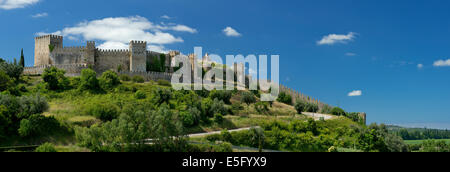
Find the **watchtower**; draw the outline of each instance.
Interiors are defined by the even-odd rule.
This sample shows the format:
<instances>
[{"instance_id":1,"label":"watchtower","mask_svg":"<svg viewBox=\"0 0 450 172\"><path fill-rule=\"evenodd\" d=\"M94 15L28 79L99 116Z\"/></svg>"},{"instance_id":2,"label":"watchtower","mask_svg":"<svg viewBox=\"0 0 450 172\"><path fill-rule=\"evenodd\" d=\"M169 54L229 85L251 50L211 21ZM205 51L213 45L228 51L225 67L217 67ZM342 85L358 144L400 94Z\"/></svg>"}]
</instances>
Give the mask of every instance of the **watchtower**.
<instances>
[{"instance_id":1,"label":"watchtower","mask_svg":"<svg viewBox=\"0 0 450 172\"><path fill-rule=\"evenodd\" d=\"M130 55L130 71L135 72L146 72L146 65L147 49L146 51L147 46L147 42L143 41L131 41L129 45Z\"/></svg>"},{"instance_id":2,"label":"watchtower","mask_svg":"<svg viewBox=\"0 0 450 172\"><path fill-rule=\"evenodd\" d=\"M86 46L84 57L85 59L84 58L84 63L88 64L89 65L94 65L95 63L95 55L96 49L95 45L96 45L95 41L87 41Z\"/></svg>"},{"instance_id":3,"label":"watchtower","mask_svg":"<svg viewBox=\"0 0 450 172\"><path fill-rule=\"evenodd\" d=\"M35 62L34 66L37 66L51 64L53 63L50 58L50 55L53 50L58 48L62 48L63 46L63 38L62 36L52 35L46 35L44 36L40 36L35 38Z\"/></svg>"}]
</instances>

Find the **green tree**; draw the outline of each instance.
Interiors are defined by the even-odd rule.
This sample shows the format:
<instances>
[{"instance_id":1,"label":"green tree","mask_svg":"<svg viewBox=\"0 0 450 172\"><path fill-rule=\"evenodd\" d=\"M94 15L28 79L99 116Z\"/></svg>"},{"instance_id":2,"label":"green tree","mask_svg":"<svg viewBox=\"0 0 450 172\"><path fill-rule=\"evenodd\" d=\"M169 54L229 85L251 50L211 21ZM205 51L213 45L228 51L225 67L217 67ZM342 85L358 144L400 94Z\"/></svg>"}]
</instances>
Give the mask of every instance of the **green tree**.
<instances>
[{"instance_id":1,"label":"green tree","mask_svg":"<svg viewBox=\"0 0 450 172\"><path fill-rule=\"evenodd\" d=\"M83 69L81 73L80 84L79 90L85 90L96 91L100 90L99 82L96 76L96 72L94 70L90 69Z\"/></svg>"},{"instance_id":2,"label":"green tree","mask_svg":"<svg viewBox=\"0 0 450 172\"><path fill-rule=\"evenodd\" d=\"M306 103L305 103L302 101L297 101L295 105L295 108L298 114L302 114L302 112L304 112L306 108Z\"/></svg>"},{"instance_id":3,"label":"green tree","mask_svg":"<svg viewBox=\"0 0 450 172\"><path fill-rule=\"evenodd\" d=\"M25 61L24 56L23 49L21 49L21 55L19 63L20 66L25 67Z\"/></svg>"},{"instance_id":4,"label":"green tree","mask_svg":"<svg viewBox=\"0 0 450 172\"><path fill-rule=\"evenodd\" d=\"M161 54L160 56L161 72L165 72L166 70L166 64L165 66L166 60L166 55L165 54Z\"/></svg>"},{"instance_id":5,"label":"green tree","mask_svg":"<svg viewBox=\"0 0 450 172\"><path fill-rule=\"evenodd\" d=\"M154 101L158 106L164 103L168 104L171 102L169 102L172 97L172 93L169 89L165 89L159 88L153 91L154 98L153 96L153 99Z\"/></svg>"},{"instance_id":6,"label":"green tree","mask_svg":"<svg viewBox=\"0 0 450 172\"><path fill-rule=\"evenodd\" d=\"M9 77L15 79L17 81L18 81L23 72L24 68L16 63L3 62L1 63L0 64L0 70L5 72Z\"/></svg>"},{"instance_id":7,"label":"green tree","mask_svg":"<svg viewBox=\"0 0 450 172\"><path fill-rule=\"evenodd\" d=\"M278 97L277 101L285 104L291 105L292 103L292 96L288 94L284 93L286 92L281 92Z\"/></svg>"},{"instance_id":8,"label":"green tree","mask_svg":"<svg viewBox=\"0 0 450 172\"><path fill-rule=\"evenodd\" d=\"M346 112L342 109L338 107L336 107L332 109L331 112L332 115L341 116L345 116L346 114Z\"/></svg>"},{"instance_id":9,"label":"green tree","mask_svg":"<svg viewBox=\"0 0 450 172\"><path fill-rule=\"evenodd\" d=\"M42 78L46 84L48 89L51 90L63 90L67 88L70 84L70 83L69 79L64 76L65 75L65 71L61 69L59 69L55 67L50 67L52 68L46 68L43 73L42 76Z\"/></svg>"},{"instance_id":10,"label":"green tree","mask_svg":"<svg viewBox=\"0 0 450 172\"><path fill-rule=\"evenodd\" d=\"M117 86L117 85L121 84L120 80L118 76L115 72L109 70L105 72L104 72L100 78L99 80L99 84L102 89L106 90L110 90Z\"/></svg>"},{"instance_id":11,"label":"green tree","mask_svg":"<svg viewBox=\"0 0 450 172\"><path fill-rule=\"evenodd\" d=\"M14 84L12 82L11 79L4 71L0 70L0 92L7 90L9 90L7 89Z\"/></svg>"},{"instance_id":12,"label":"green tree","mask_svg":"<svg viewBox=\"0 0 450 172\"><path fill-rule=\"evenodd\" d=\"M241 96L242 96L241 98L241 102L242 102L246 104L247 104L247 112L249 109L250 105L256 102L256 99L253 93L249 92L243 92Z\"/></svg>"}]
</instances>

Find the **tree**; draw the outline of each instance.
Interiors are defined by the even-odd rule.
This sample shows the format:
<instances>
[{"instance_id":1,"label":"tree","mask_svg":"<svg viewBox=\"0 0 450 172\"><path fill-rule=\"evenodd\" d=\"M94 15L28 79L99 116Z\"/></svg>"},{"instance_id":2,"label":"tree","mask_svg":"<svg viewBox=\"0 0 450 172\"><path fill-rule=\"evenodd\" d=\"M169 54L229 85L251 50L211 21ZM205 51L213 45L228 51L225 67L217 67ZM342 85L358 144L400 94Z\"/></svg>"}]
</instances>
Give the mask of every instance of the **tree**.
<instances>
[{"instance_id":1,"label":"tree","mask_svg":"<svg viewBox=\"0 0 450 172\"><path fill-rule=\"evenodd\" d=\"M159 88L153 91L154 97L154 101L158 106L164 103L169 104L169 102L172 97L172 93L169 89L165 89Z\"/></svg>"},{"instance_id":2,"label":"tree","mask_svg":"<svg viewBox=\"0 0 450 172\"><path fill-rule=\"evenodd\" d=\"M51 90L63 90L67 88L70 84L70 81L63 75L65 75L65 71L61 69L59 69L55 67L50 67L52 68L46 68L43 73L42 76L42 78L47 85L48 89Z\"/></svg>"},{"instance_id":3,"label":"tree","mask_svg":"<svg viewBox=\"0 0 450 172\"><path fill-rule=\"evenodd\" d=\"M248 105L246 106L250 106L250 104L252 104L256 102L256 99L253 93L249 92L244 92L242 93L241 102L242 102L246 104Z\"/></svg>"},{"instance_id":4,"label":"tree","mask_svg":"<svg viewBox=\"0 0 450 172\"><path fill-rule=\"evenodd\" d=\"M259 128L251 128L250 133L251 137L250 139L252 143L253 146L257 146L259 150L259 152L262 152L264 146L265 138L264 130L263 129L258 127Z\"/></svg>"},{"instance_id":5,"label":"tree","mask_svg":"<svg viewBox=\"0 0 450 172\"><path fill-rule=\"evenodd\" d=\"M338 107L336 107L331 110L331 114L337 116L345 116L346 112L342 109Z\"/></svg>"},{"instance_id":6,"label":"tree","mask_svg":"<svg viewBox=\"0 0 450 172\"><path fill-rule=\"evenodd\" d=\"M99 80L99 84L101 88L105 90L109 90L115 87L121 83L119 78L117 74L114 72L109 70L105 72L104 72L100 78Z\"/></svg>"},{"instance_id":7,"label":"tree","mask_svg":"<svg viewBox=\"0 0 450 172\"><path fill-rule=\"evenodd\" d=\"M0 92L2 92L6 90L8 90L9 87L12 86L12 82L10 78L4 71L0 70Z\"/></svg>"},{"instance_id":8,"label":"tree","mask_svg":"<svg viewBox=\"0 0 450 172\"><path fill-rule=\"evenodd\" d=\"M303 111L304 113L306 106L306 104L302 101L297 101L295 105L295 108L298 114L302 114Z\"/></svg>"},{"instance_id":9,"label":"tree","mask_svg":"<svg viewBox=\"0 0 450 172\"><path fill-rule=\"evenodd\" d=\"M96 91L100 90L99 82L96 76L96 72L94 70L90 69L83 69L81 73L80 84L79 90L85 90Z\"/></svg>"},{"instance_id":10,"label":"tree","mask_svg":"<svg viewBox=\"0 0 450 172\"><path fill-rule=\"evenodd\" d=\"M20 66L25 67L25 63L23 49L21 49L21 55L19 63Z\"/></svg>"},{"instance_id":11,"label":"tree","mask_svg":"<svg viewBox=\"0 0 450 172\"><path fill-rule=\"evenodd\" d=\"M286 92L281 92L278 97L277 101L285 104L291 105L292 103L292 96L288 94L284 93Z\"/></svg>"},{"instance_id":12,"label":"tree","mask_svg":"<svg viewBox=\"0 0 450 172\"><path fill-rule=\"evenodd\" d=\"M19 80L20 76L22 75L24 68L21 66L16 64L16 63L15 63L4 62L0 63L0 70L4 71L9 77L15 79L16 81Z\"/></svg>"}]
</instances>

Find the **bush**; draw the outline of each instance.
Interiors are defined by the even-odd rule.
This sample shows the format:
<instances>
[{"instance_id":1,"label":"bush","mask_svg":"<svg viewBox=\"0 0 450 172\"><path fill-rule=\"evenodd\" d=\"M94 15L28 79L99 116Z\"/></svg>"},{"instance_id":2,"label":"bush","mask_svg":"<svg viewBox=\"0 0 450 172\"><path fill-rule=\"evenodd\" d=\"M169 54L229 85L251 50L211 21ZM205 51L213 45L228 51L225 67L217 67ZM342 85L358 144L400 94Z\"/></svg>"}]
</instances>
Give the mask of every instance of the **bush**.
<instances>
[{"instance_id":1,"label":"bush","mask_svg":"<svg viewBox=\"0 0 450 172\"><path fill-rule=\"evenodd\" d=\"M53 67L45 69L42 75L42 78L47 85L47 89L52 90L62 90L67 89L70 84L70 81L64 76L66 72L63 70L59 69L55 67Z\"/></svg>"},{"instance_id":2,"label":"bush","mask_svg":"<svg viewBox=\"0 0 450 172\"><path fill-rule=\"evenodd\" d=\"M153 91L154 96L154 100L157 105L160 105L164 103L169 104L169 102L172 97L172 92L168 89L163 89L159 88Z\"/></svg>"},{"instance_id":3,"label":"bush","mask_svg":"<svg viewBox=\"0 0 450 172\"><path fill-rule=\"evenodd\" d=\"M232 92L231 91L215 90L214 90L209 93L209 97L213 100L216 99L221 100L225 103L227 104L231 104L230 100L232 96Z\"/></svg>"},{"instance_id":4,"label":"bush","mask_svg":"<svg viewBox=\"0 0 450 172\"><path fill-rule=\"evenodd\" d=\"M132 81L136 83L144 83L145 81L143 77L138 75L132 77Z\"/></svg>"},{"instance_id":5,"label":"bush","mask_svg":"<svg viewBox=\"0 0 450 172\"><path fill-rule=\"evenodd\" d=\"M269 106L267 102L259 102L255 104L255 109L258 113L262 114L266 114L269 113L269 109L268 105Z\"/></svg>"},{"instance_id":6,"label":"bush","mask_svg":"<svg viewBox=\"0 0 450 172\"><path fill-rule=\"evenodd\" d=\"M59 130L60 132L61 128L59 122L53 117L46 117L42 115L33 115L26 119L21 120L20 124L20 128L18 130L20 136L25 137L34 137L47 136L52 134Z\"/></svg>"},{"instance_id":7,"label":"bush","mask_svg":"<svg viewBox=\"0 0 450 172\"><path fill-rule=\"evenodd\" d=\"M96 76L96 72L94 70L90 69L83 69L81 73L80 84L79 90L85 90L96 91L100 90L99 82Z\"/></svg>"},{"instance_id":8,"label":"bush","mask_svg":"<svg viewBox=\"0 0 450 172\"><path fill-rule=\"evenodd\" d=\"M232 135L231 134L228 130L224 129L225 130L221 131L221 136L223 141L229 142L232 143L233 141Z\"/></svg>"},{"instance_id":9,"label":"bush","mask_svg":"<svg viewBox=\"0 0 450 172\"><path fill-rule=\"evenodd\" d=\"M125 81L131 81L131 77L129 75L123 74L121 75L120 76L120 80Z\"/></svg>"},{"instance_id":10,"label":"bush","mask_svg":"<svg viewBox=\"0 0 450 172\"><path fill-rule=\"evenodd\" d=\"M99 80L99 84L101 88L105 90L109 90L115 87L120 84L120 82L119 78L115 72L111 71L107 71L103 73Z\"/></svg>"},{"instance_id":11,"label":"bush","mask_svg":"<svg viewBox=\"0 0 450 172\"><path fill-rule=\"evenodd\" d=\"M73 77L69 78L70 83L70 87L73 88L79 88L81 81L80 77Z\"/></svg>"},{"instance_id":12,"label":"bush","mask_svg":"<svg viewBox=\"0 0 450 172\"><path fill-rule=\"evenodd\" d=\"M45 143L41 145L35 149L35 152L57 152L53 144L49 143Z\"/></svg>"},{"instance_id":13,"label":"bush","mask_svg":"<svg viewBox=\"0 0 450 172\"><path fill-rule=\"evenodd\" d=\"M112 104L106 103L98 103L90 105L86 109L86 115L93 116L105 122L110 121L117 118L119 114L119 110L118 107Z\"/></svg>"},{"instance_id":14,"label":"bush","mask_svg":"<svg viewBox=\"0 0 450 172\"><path fill-rule=\"evenodd\" d=\"M306 108L306 104L305 103L301 101L297 101L295 105L295 108L298 114L302 114L302 112L304 112Z\"/></svg>"},{"instance_id":15,"label":"bush","mask_svg":"<svg viewBox=\"0 0 450 172\"><path fill-rule=\"evenodd\" d=\"M318 112L319 108L318 105L317 105L313 103L307 103L305 109L303 109L307 112L311 112L315 113Z\"/></svg>"},{"instance_id":16,"label":"bush","mask_svg":"<svg viewBox=\"0 0 450 172\"><path fill-rule=\"evenodd\" d=\"M163 86L171 87L171 83L169 81L165 80L159 80L157 81L158 85Z\"/></svg>"},{"instance_id":17,"label":"bush","mask_svg":"<svg viewBox=\"0 0 450 172\"><path fill-rule=\"evenodd\" d=\"M210 115L214 115L218 114L225 115L227 114L227 107L226 109L225 104L224 102L217 99L213 99L215 100L213 101L210 109Z\"/></svg>"},{"instance_id":18,"label":"bush","mask_svg":"<svg viewBox=\"0 0 450 172\"><path fill-rule=\"evenodd\" d=\"M331 114L337 116L345 116L346 112L342 109L338 107L336 107L331 110Z\"/></svg>"},{"instance_id":19,"label":"bush","mask_svg":"<svg viewBox=\"0 0 450 172\"><path fill-rule=\"evenodd\" d=\"M184 126L187 127L191 127L196 125L200 122L201 118L201 112L196 108L192 108L188 110L190 111L180 113L180 117L182 121Z\"/></svg>"},{"instance_id":20,"label":"bush","mask_svg":"<svg viewBox=\"0 0 450 172\"><path fill-rule=\"evenodd\" d=\"M278 99L276 100L279 102L290 105L292 104L292 99L291 95L286 94L285 92L281 92L279 95Z\"/></svg>"},{"instance_id":21,"label":"bush","mask_svg":"<svg viewBox=\"0 0 450 172\"><path fill-rule=\"evenodd\" d=\"M41 114L46 111L48 110L49 106L45 98L41 96L39 94L34 97L28 96L19 97L18 102L20 106L20 111L21 111L17 116L21 118L27 118L32 115L37 114Z\"/></svg>"},{"instance_id":22,"label":"bush","mask_svg":"<svg viewBox=\"0 0 450 172\"><path fill-rule=\"evenodd\" d=\"M223 123L224 118L222 114L219 113L215 113L217 114L214 114L214 121L219 124Z\"/></svg>"},{"instance_id":23,"label":"bush","mask_svg":"<svg viewBox=\"0 0 450 172\"><path fill-rule=\"evenodd\" d=\"M256 102L256 99L253 93L249 92L244 92L242 93L241 102L248 104L246 105L249 106L251 104Z\"/></svg>"},{"instance_id":24,"label":"bush","mask_svg":"<svg viewBox=\"0 0 450 172\"><path fill-rule=\"evenodd\" d=\"M138 99L145 99L147 97L145 93L145 92L138 90L135 94L135 98Z\"/></svg>"}]
</instances>

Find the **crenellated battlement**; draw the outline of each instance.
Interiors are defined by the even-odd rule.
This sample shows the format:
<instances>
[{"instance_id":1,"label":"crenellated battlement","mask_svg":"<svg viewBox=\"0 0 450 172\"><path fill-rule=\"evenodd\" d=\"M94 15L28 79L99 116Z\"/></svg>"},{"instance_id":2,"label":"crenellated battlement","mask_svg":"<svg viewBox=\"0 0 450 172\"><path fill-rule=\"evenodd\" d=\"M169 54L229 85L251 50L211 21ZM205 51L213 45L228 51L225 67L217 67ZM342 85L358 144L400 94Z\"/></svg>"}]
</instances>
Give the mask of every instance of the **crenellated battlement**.
<instances>
[{"instance_id":1,"label":"crenellated battlement","mask_svg":"<svg viewBox=\"0 0 450 172\"><path fill-rule=\"evenodd\" d=\"M35 39L51 39L49 38L54 39L63 39L63 36L55 35L45 35L41 36L35 37Z\"/></svg>"}]
</instances>

